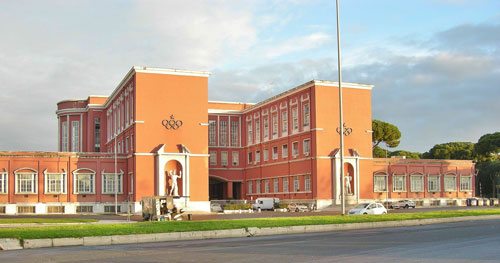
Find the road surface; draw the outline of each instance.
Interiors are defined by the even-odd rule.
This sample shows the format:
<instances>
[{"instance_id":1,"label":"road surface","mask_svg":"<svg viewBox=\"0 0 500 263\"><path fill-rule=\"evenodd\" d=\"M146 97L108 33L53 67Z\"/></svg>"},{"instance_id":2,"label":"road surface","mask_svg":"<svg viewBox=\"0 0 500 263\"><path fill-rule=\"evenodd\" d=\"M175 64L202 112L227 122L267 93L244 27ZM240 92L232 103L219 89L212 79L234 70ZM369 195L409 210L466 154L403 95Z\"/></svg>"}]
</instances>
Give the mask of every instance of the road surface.
<instances>
[{"instance_id":1,"label":"road surface","mask_svg":"<svg viewBox=\"0 0 500 263\"><path fill-rule=\"evenodd\" d=\"M0 262L166 262L274 262L383 262L500 262L500 220L490 220L486 221L473 221L412 227L376 229L321 233L245 238L238 238L171 242L89 247L72 247L7 251L0 252Z\"/></svg>"}]
</instances>

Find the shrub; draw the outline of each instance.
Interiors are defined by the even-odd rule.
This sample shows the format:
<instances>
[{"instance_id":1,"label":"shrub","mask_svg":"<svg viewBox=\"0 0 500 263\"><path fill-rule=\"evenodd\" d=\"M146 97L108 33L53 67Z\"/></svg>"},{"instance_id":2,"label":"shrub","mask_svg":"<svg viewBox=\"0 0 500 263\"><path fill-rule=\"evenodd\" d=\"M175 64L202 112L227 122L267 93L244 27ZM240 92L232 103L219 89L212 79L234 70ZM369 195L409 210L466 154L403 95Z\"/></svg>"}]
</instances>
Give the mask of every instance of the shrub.
<instances>
[{"instance_id":1,"label":"shrub","mask_svg":"<svg viewBox=\"0 0 500 263\"><path fill-rule=\"evenodd\" d=\"M223 206L224 210L247 210L252 208L252 204L248 204L241 203L237 204L226 204Z\"/></svg>"}]
</instances>

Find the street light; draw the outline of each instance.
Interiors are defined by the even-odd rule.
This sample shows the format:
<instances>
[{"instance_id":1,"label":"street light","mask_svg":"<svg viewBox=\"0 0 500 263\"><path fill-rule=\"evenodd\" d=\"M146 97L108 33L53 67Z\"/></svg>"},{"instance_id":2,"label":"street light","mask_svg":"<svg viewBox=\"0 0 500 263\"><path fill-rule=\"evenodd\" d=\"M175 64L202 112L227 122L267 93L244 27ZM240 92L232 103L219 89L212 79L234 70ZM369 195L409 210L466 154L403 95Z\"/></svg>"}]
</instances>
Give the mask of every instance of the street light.
<instances>
[{"instance_id":1,"label":"street light","mask_svg":"<svg viewBox=\"0 0 500 263\"><path fill-rule=\"evenodd\" d=\"M341 57L340 36L339 3L340 0L336 0L336 10L337 32L337 42L338 64L338 77L339 99L339 125L340 133L339 131L340 139L340 175L341 195L342 215L345 215L345 198L344 167L344 146L343 113L342 85L341 62Z\"/></svg>"}]
</instances>

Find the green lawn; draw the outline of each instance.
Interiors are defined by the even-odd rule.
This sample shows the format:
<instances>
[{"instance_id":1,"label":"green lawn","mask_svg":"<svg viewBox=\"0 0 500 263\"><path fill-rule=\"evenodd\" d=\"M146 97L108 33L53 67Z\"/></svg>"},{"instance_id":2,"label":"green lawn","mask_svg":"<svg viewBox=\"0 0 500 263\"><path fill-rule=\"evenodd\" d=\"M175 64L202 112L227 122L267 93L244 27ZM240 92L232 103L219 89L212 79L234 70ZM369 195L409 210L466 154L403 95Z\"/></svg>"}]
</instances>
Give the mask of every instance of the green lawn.
<instances>
[{"instance_id":1,"label":"green lawn","mask_svg":"<svg viewBox=\"0 0 500 263\"><path fill-rule=\"evenodd\" d=\"M68 218L0 218L0 224L19 224L40 223L83 223L96 222L98 221L94 219L90 219Z\"/></svg>"},{"instance_id":2,"label":"green lawn","mask_svg":"<svg viewBox=\"0 0 500 263\"><path fill-rule=\"evenodd\" d=\"M273 227L288 226L311 225L356 223L361 222L393 221L417 219L440 218L467 216L494 215L500 215L500 209L479 210L465 210L396 214L392 214L373 216L368 215L358 216L316 216L294 217L223 220L193 221L157 222L143 222L131 224L95 224L62 226L14 228L8 228L0 229L0 238L38 239L43 238L77 237L92 236L117 235L138 234L195 231L212 230L233 229L249 227Z\"/></svg>"}]
</instances>

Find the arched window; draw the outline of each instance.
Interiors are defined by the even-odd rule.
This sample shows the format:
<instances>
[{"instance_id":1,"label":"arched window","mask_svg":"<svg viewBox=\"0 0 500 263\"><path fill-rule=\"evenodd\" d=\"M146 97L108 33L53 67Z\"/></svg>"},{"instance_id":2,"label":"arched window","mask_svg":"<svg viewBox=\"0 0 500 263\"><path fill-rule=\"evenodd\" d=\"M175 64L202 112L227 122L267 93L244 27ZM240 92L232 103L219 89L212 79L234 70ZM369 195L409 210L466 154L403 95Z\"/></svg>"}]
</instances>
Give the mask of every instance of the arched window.
<instances>
[{"instance_id":1,"label":"arched window","mask_svg":"<svg viewBox=\"0 0 500 263\"><path fill-rule=\"evenodd\" d=\"M95 176L96 172L93 170L86 168L81 168L73 171L73 190L74 194L95 194Z\"/></svg>"},{"instance_id":2,"label":"arched window","mask_svg":"<svg viewBox=\"0 0 500 263\"><path fill-rule=\"evenodd\" d=\"M38 173L35 169L29 168L21 168L14 171L15 177L15 193L18 194L36 194L38 189L37 188L37 183Z\"/></svg>"},{"instance_id":3,"label":"arched window","mask_svg":"<svg viewBox=\"0 0 500 263\"><path fill-rule=\"evenodd\" d=\"M373 180L374 192L387 192L388 190L388 176L386 172L376 172L375 171Z\"/></svg>"},{"instance_id":4,"label":"arched window","mask_svg":"<svg viewBox=\"0 0 500 263\"><path fill-rule=\"evenodd\" d=\"M424 175L421 173L414 173L410 175L410 191L413 192L424 192Z\"/></svg>"}]
</instances>

